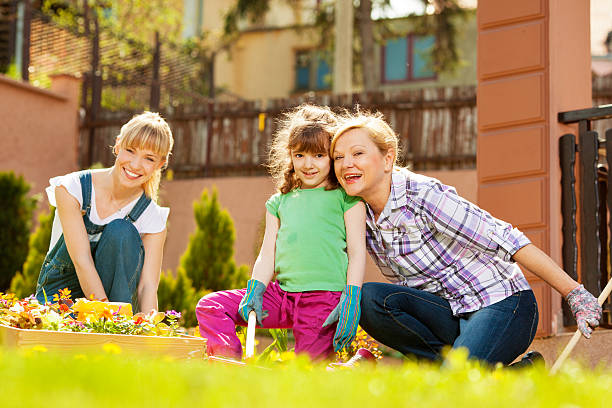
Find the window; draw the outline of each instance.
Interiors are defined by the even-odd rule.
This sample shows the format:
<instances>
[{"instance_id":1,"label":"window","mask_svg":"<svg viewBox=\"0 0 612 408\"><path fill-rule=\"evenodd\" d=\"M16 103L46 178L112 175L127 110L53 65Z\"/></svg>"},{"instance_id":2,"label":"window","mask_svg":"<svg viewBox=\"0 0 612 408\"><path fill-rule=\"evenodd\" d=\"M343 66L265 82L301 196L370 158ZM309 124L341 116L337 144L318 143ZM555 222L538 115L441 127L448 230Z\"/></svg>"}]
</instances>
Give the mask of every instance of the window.
<instances>
[{"instance_id":1,"label":"window","mask_svg":"<svg viewBox=\"0 0 612 408\"><path fill-rule=\"evenodd\" d=\"M395 82L414 81L426 79L436 79L436 74L430 67L431 54L435 43L435 36L425 36L409 35L406 37L402 37L387 39L382 48L382 83Z\"/></svg>"},{"instance_id":2,"label":"window","mask_svg":"<svg viewBox=\"0 0 612 408\"><path fill-rule=\"evenodd\" d=\"M302 50L296 52L295 77L295 88L300 91L309 90L326 90L331 88L331 69L326 57L326 53L321 51L313 50Z\"/></svg>"}]
</instances>

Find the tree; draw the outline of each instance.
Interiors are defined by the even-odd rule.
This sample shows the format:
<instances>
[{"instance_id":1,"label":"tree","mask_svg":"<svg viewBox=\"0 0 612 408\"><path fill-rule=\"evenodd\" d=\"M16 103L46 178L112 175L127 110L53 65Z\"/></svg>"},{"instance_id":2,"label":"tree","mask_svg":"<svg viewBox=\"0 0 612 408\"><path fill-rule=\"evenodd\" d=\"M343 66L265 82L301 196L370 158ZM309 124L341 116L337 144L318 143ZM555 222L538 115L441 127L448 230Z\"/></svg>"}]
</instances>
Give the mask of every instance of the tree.
<instances>
[{"instance_id":1,"label":"tree","mask_svg":"<svg viewBox=\"0 0 612 408\"><path fill-rule=\"evenodd\" d=\"M216 187L210 196L205 188L200 199L194 203L194 213L196 221L196 230L190 237L188 248L181 258L177 274L185 272L197 290L207 289L215 291L245 286L248 275L248 268L244 265L237 267L233 258L233 247L235 239L235 232L232 219L227 211L220 208Z\"/></svg>"},{"instance_id":2,"label":"tree","mask_svg":"<svg viewBox=\"0 0 612 408\"><path fill-rule=\"evenodd\" d=\"M357 16L359 28L359 33L361 41L361 64L364 90L367 92L376 89L377 83L374 66L374 39L371 15L372 11L372 0L361 0Z\"/></svg>"},{"instance_id":3,"label":"tree","mask_svg":"<svg viewBox=\"0 0 612 408\"><path fill-rule=\"evenodd\" d=\"M20 298L24 298L35 293L37 281L39 274L47 252L48 252L55 209L54 207L50 207L50 211L41 213L38 218L39 225L29 238L29 248L26 260L23 266L23 270L15 275L12 280L10 286L10 292L14 293Z\"/></svg>"},{"instance_id":4,"label":"tree","mask_svg":"<svg viewBox=\"0 0 612 408\"><path fill-rule=\"evenodd\" d=\"M75 51L74 60L79 61L76 68L72 65L65 68L79 70L84 73L83 100L87 108L87 113L93 120L100 109L140 111L144 108L155 110L181 102L186 103L194 100L201 102L205 97L197 92L203 87L201 63L190 54L191 48L186 45L182 37L183 0L43 0L42 10L53 22L74 35L71 41L82 44L84 38L89 44L90 51L81 46Z\"/></svg>"},{"instance_id":5,"label":"tree","mask_svg":"<svg viewBox=\"0 0 612 408\"><path fill-rule=\"evenodd\" d=\"M22 176L17 176L11 171L9 172L0 172L0 223L2 230L0 237L0 292L8 289L14 275L21 270L27 255L32 215L38 199L26 196L31 187Z\"/></svg>"},{"instance_id":6,"label":"tree","mask_svg":"<svg viewBox=\"0 0 612 408\"><path fill-rule=\"evenodd\" d=\"M119 36L133 42L151 44L157 31L162 38L170 42L180 42L182 27L182 0L63 0L44 0L41 8L44 13L50 16L62 26L70 27L81 33L89 34L92 29L92 19L95 15L99 21L101 28L106 28Z\"/></svg>"}]
</instances>

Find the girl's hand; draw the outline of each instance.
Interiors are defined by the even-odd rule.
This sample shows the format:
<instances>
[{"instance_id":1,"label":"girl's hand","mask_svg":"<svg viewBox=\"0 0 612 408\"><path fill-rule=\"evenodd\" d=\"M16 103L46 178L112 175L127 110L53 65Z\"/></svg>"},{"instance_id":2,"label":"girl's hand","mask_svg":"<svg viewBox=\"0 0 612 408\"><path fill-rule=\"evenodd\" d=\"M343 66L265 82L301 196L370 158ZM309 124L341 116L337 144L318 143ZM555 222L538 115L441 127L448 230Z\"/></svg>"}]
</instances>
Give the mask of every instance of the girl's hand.
<instances>
[{"instance_id":1,"label":"girl's hand","mask_svg":"<svg viewBox=\"0 0 612 408\"><path fill-rule=\"evenodd\" d=\"M338 304L328 316L323 325L325 327L338 321L333 341L334 347L334 351L338 351L350 345L355 336L360 318L361 287L353 285L347 285L343 291Z\"/></svg>"},{"instance_id":2,"label":"girl's hand","mask_svg":"<svg viewBox=\"0 0 612 408\"><path fill-rule=\"evenodd\" d=\"M248 322L248 316L251 310L256 311L257 322L259 326L262 326L262 322L268 315L267 311L263 311L263 295L267 287L261 282L255 279L249 279L247 286L246 292L239 305L238 312L245 322Z\"/></svg>"},{"instance_id":3,"label":"girl's hand","mask_svg":"<svg viewBox=\"0 0 612 408\"><path fill-rule=\"evenodd\" d=\"M585 338L590 338L593 329L597 327L602 316L602 308L595 297L585 289L583 285L579 285L571 291L569 293L566 297L566 299L577 322L578 328Z\"/></svg>"}]
</instances>

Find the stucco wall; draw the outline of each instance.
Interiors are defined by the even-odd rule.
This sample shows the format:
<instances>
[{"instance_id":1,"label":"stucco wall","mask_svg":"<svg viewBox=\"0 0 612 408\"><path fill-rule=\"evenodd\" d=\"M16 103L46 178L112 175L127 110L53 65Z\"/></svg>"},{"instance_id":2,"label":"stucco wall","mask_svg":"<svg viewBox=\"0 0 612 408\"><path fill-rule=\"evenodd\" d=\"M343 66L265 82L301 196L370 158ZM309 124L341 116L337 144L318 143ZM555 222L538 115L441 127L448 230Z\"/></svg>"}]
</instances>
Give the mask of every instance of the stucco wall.
<instances>
[{"instance_id":1,"label":"stucco wall","mask_svg":"<svg viewBox=\"0 0 612 408\"><path fill-rule=\"evenodd\" d=\"M31 185L31 194L36 194L43 191L50 177L77 170L78 126L78 98L80 81L76 78L62 75L53 77L51 91L43 90L21 82L0 75L0 136L1 140L0 159L0 171L12 171L23 176ZM47 205L44 199L40 205Z\"/></svg>"},{"instance_id":2,"label":"stucco wall","mask_svg":"<svg viewBox=\"0 0 612 408\"><path fill-rule=\"evenodd\" d=\"M295 54L296 50L313 48L313 41L317 41L317 33L311 29L305 29L299 33L291 29L276 29L264 31L254 31L242 34L238 42L232 47L231 54L221 53L217 58L215 64L215 81L217 86L224 87L243 98L252 100L276 98L283 98L291 95L295 87Z\"/></svg>"},{"instance_id":3,"label":"stucco wall","mask_svg":"<svg viewBox=\"0 0 612 408\"><path fill-rule=\"evenodd\" d=\"M605 40L609 31L612 31L612 3L608 0L590 0L590 12L591 26L590 24L591 36L590 40L591 46L591 55L606 55L607 51L605 45Z\"/></svg>"},{"instance_id":4,"label":"stucco wall","mask_svg":"<svg viewBox=\"0 0 612 408\"><path fill-rule=\"evenodd\" d=\"M261 25L250 25L248 30L242 33L239 39L230 49L231 55L227 52L219 52L215 62L215 81L217 86L222 87L243 98L252 100L278 98L284 98L292 95L295 89L295 51L316 48L320 32L314 28L303 28L297 31L286 24L281 26L280 21L296 21L296 18L289 18L291 9L279 4ZM461 61L455 71L441 73L437 79L388 83L380 83L379 90L411 89L436 86L438 87L476 84L476 43L477 33L475 13L468 13L465 20L459 20L456 40ZM218 15L227 6L223 0L218 0L206 6L204 12L204 27L215 27L211 15ZM410 19L399 19L392 22L394 29L398 34L411 32L414 22ZM381 45L375 44L376 76L380 81L381 73ZM358 92L360 87L356 83L353 90Z\"/></svg>"},{"instance_id":5,"label":"stucco wall","mask_svg":"<svg viewBox=\"0 0 612 408\"><path fill-rule=\"evenodd\" d=\"M258 249L256 246L260 229L265 216L264 203L275 190L270 177L229 177L226 178L163 181L160 198L163 204L171 208L169 219L168 234L164 254L163 268L175 270L179 262L180 257L188 245L189 236L195 229L195 222L193 214L193 202L201 196L203 189L217 187L220 204L228 210L234 221L236 231L235 256L237 264L246 264L251 267L256 257ZM475 202L477 189L476 178L476 170L427 172L426 175L437 178L444 183L455 186L459 194L471 201ZM368 257L366 280L373 281L382 279L377 269Z\"/></svg>"}]
</instances>

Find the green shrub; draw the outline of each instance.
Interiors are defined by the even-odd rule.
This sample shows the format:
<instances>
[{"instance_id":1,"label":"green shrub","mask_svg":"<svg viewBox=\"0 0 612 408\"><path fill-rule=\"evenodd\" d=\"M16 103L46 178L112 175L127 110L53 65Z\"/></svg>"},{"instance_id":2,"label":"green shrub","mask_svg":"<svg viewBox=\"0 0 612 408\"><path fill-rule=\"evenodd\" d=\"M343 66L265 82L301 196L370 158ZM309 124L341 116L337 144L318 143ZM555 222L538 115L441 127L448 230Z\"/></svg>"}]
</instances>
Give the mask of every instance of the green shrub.
<instances>
[{"instance_id":1,"label":"green shrub","mask_svg":"<svg viewBox=\"0 0 612 408\"><path fill-rule=\"evenodd\" d=\"M22 79L21 77L21 73L18 69L16 64L13 59L8 67L4 67L2 68L7 70L3 71L7 77L20 81Z\"/></svg>"},{"instance_id":2,"label":"green shrub","mask_svg":"<svg viewBox=\"0 0 612 408\"><path fill-rule=\"evenodd\" d=\"M216 291L238 287L244 287L249 275L249 271L246 265L237 266L233 258L233 247L235 239L235 231L232 219L227 210L221 209L215 188L210 196L205 188L200 199L194 203L194 211L196 222L196 231L190 237L188 248L181 258L179 270L184 270L193 283L197 290L207 289L212 291Z\"/></svg>"},{"instance_id":3,"label":"green shrub","mask_svg":"<svg viewBox=\"0 0 612 408\"><path fill-rule=\"evenodd\" d=\"M37 280L44 260L49 248L53 221L55 211L55 207L50 207L50 211L41 213L38 218L39 224L35 231L30 235L29 244L29 248L26 260L23 266L23 271L16 274L13 278L10 285L10 292L15 293L18 297L23 298L35 293Z\"/></svg>"},{"instance_id":4,"label":"green shrub","mask_svg":"<svg viewBox=\"0 0 612 408\"><path fill-rule=\"evenodd\" d=\"M203 291L196 291L191 281L183 269L179 269L175 277L171 271L167 271L161 275L158 290L158 304L159 310L165 311L170 310L175 310L182 313L180 324L185 327L193 327L197 326L197 320L195 314L195 308L199 299L207 292Z\"/></svg>"},{"instance_id":5,"label":"green shrub","mask_svg":"<svg viewBox=\"0 0 612 408\"><path fill-rule=\"evenodd\" d=\"M35 208L37 199L26 196L31 187L22 176L17 176L12 171L8 172L0 172L0 225L2 229L0 236L0 291L6 291L9 287L13 276L22 268L27 256L32 214Z\"/></svg>"},{"instance_id":6,"label":"green shrub","mask_svg":"<svg viewBox=\"0 0 612 408\"><path fill-rule=\"evenodd\" d=\"M199 201L194 202L194 213L196 220L196 232L191 235L187 249L181 258L175 277L170 270L161 275L158 290L158 304L159 310L175 310L182 313L181 324L187 327L197 326L197 320L195 314L195 308L200 298L209 292L245 286L249 271L247 265L236 266L233 257L233 246L235 238L235 232L232 219L228 212L220 208L216 188L210 197L205 189Z\"/></svg>"}]
</instances>

